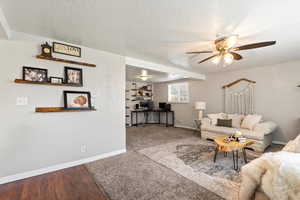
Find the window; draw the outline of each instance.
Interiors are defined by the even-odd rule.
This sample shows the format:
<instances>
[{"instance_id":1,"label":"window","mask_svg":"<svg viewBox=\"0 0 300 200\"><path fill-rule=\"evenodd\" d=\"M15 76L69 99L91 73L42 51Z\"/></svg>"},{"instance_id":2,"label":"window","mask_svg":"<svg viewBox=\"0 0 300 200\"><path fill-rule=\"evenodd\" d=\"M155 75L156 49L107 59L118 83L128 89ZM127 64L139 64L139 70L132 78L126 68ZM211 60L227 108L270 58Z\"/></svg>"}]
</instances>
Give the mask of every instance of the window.
<instances>
[{"instance_id":1,"label":"window","mask_svg":"<svg viewBox=\"0 0 300 200\"><path fill-rule=\"evenodd\" d=\"M168 101L171 103L189 103L189 86L187 82L181 82L183 83L179 83L169 84L168 87Z\"/></svg>"}]
</instances>

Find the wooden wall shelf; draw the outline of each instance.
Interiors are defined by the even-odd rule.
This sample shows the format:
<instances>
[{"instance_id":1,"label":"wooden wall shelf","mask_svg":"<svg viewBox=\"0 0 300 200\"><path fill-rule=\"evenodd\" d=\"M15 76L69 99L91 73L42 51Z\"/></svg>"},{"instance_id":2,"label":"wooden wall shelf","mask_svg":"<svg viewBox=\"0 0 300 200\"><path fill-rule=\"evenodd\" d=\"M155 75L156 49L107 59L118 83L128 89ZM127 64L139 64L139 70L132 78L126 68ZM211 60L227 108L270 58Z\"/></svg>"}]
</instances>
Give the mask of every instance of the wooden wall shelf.
<instances>
[{"instance_id":1,"label":"wooden wall shelf","mask_svg":"<svg viewBox=\"0 0 300 200\"><path fill-rule=\"evenodd\" d=\"M49 112L81 112L92 111L96 111L96 109L95 108L89 109L66 109L63 107L37 107L35 110L35 112L40 112L44 113Z\"/></svg>"},{"instance_id":2,"label":"wooden wall shelf","mask_svg":"<svg viewBox=\"0 0 300 200\"><path fill-rule=\"evenodd\" d=\"M81 65L91 67L96 67L96 65L94 64L92 64L84 62L80 62L71 60L63 59L59 58L49 57L38 55L37 54L36 58L41 59L54 61L58 62L62 62L66 63L73 64Z\"/></svg>"},{"instance_id":3,"label":"wooden wall shelf","mask_svg":"<svg viewBox=\"0 0 300 200\"><path fill-rule=\"evenodd\" d=\"M43 85L58 86L76 87L82 87L82 85L72 84L56 83L44 82L30 81L19 79L15 79L15 81L13 82L20 84L36 84Z\"/></svg>"},{"instance_id":4,"label":"wooden wall shelf","mask_svg":"<svg viewBox=\"0 0 300 200\"><path fill-rule=\"evenodd\" d=\"M133 91L141 91L152 92L152 90L144 89L140 89L142 88L138 89L130 89Z\"/></svg>"}]
</instances>

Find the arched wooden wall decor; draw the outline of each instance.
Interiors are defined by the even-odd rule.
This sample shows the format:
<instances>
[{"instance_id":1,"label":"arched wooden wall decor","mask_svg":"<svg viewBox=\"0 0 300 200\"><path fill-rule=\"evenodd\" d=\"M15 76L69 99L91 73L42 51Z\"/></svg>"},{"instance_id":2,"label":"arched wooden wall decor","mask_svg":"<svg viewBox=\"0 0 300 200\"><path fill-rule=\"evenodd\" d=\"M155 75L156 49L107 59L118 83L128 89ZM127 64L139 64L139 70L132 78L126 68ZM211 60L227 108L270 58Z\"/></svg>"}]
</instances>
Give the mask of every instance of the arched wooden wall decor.
<instances>
[{"instance_id":1,"label":"arched wooden wall decor","mask_svg":"<svg viewBox=\"0 0 300 200\"><path fill-rule=\"evenodd\" d=\"M225 113L250 114L251 114L255 113L254 108L254 86L256 82L245 78L242 78L221 87L224 89L224 103ZM239 83L243 82L247 82L245 87L240 87L243 85Z\"/></svg>"}]
</instances>

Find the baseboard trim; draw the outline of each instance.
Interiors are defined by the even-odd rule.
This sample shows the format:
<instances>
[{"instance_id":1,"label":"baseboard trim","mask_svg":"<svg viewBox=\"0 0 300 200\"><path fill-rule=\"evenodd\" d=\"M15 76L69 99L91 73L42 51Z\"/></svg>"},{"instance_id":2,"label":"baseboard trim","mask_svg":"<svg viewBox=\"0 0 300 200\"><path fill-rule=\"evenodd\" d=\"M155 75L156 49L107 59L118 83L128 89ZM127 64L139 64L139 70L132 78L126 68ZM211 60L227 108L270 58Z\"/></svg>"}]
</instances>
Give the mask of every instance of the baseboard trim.
<instances>
[{"instance_id":1,"label":"baseboard trim","mask_svg":"<svg viewBox=\"0 0 300 200\"><path fill-rule=\"evenodd\" d=\"M114 151L95 156L75 161L64 163L48 167L40 169L30 171L13 175L0 178L0 184L3 184L31 177L47 173L75 166L80 165L98 160L109 157L124 153L126 152L126 149L122 149L120 150Z\"/></svg>"},{"instance_id":2,"label":"baseboard trim","mask_svg":"<svg viewBox=\"0 0 300 200\"><path fill-rule=\"evenodd\" d=\"M273 144L286 145L287 143L286 142L276 141L272 141Z\"/></svg>"}]
</instances>

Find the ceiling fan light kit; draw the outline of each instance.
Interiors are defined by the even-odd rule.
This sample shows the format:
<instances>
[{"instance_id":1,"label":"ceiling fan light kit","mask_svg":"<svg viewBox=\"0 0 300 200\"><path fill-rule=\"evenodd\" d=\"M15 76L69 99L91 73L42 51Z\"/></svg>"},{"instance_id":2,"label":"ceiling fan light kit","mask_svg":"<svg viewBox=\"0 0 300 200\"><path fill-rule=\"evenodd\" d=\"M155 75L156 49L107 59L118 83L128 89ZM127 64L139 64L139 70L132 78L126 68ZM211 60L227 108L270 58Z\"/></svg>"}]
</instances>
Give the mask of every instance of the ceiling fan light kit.
<instances>
[{"instance_id":1,"label":"ceiling fan light kit","mask_svg":"<svg viewBox=\"0 0 300 200\"><path fill-rule=\"evenodd\" d=\"M231 64L232 63L234 58L232 54L228 53L227 52L224 56L224 60L226 64Z\"/></svg>"},{"instance_id":2,"label":"ceiling fan light kit","mask_svg":"<svg viewBox=\"0 0 300 200\"><path fill-rule=\"evenodd\" d=\"M218 53L213 55L198 62L199 64L211 59L212 59L212 63L216 64L217 66L220 62L224 68L224 66L226 66L230 65L233 61L234 60L241 60L243 57L239 54L233 51L236 51L245 50L259 48L269 46L276 44L276 41L271 41L255 43L244 45L238 47L234 47L234 46L237 42L239 38L238 34L234 34L232 35L226 36L218 38L214 41L215 46ZM210 53L214 53L211 51L194 51L192 52L187 52L187 54L193 54Z\"/></svg>"},{"instance_id":3,"label":"ceiling fan light kit","mask_svg":"<svg viewBox=\"0 0 300 200\"><path fill-rule=\"evenodd\" d=\"M217 56L212 59L212 63L217 64L220 62L221 58L221 56Z\"/></svg>"},{"instance_id":4,"label":"ceiling fan light kit","mask_svg":"<svg viewBox=\"0 0 300 200\"><path fill-rule=\"evenodd\" d=\"M237 43L238 39L238 35L231 35L227 36L221 37L215 40L214 43L216 47L216 50L221 51L225 51L231 48Z\"/></svg>"},{"instance_id":5,"label":"ceiling fan light kit","mask_svg":"<svg viewBox=\"0 0 300 200\"><path fill-rule=\"evenodd\" d=\"M150 78L152 78L152 75L148 75L148 74L147 70L142 70L141 74L136 76L138 78L144 81L146 81Z\"/></svg>"}]
</instances>

